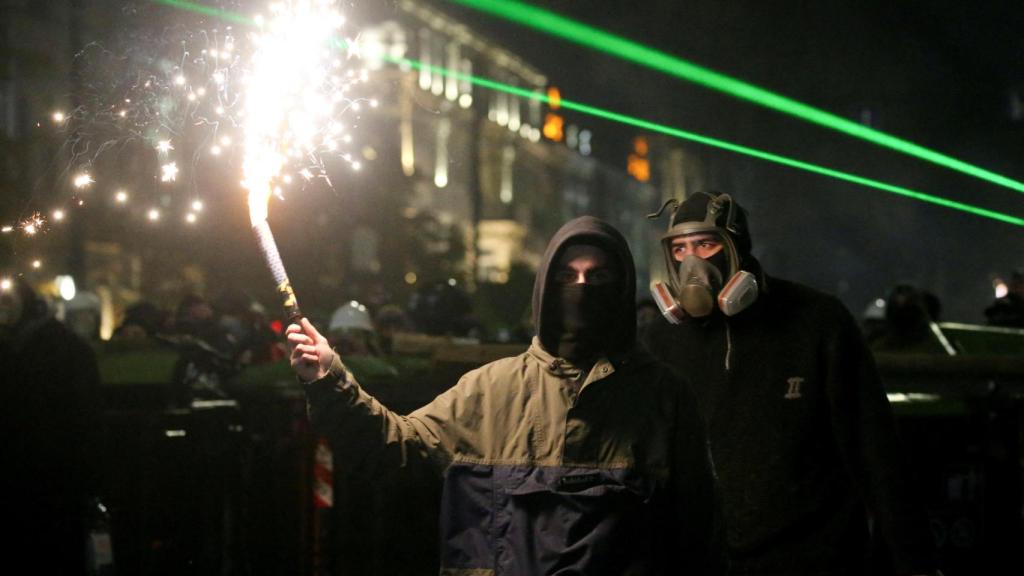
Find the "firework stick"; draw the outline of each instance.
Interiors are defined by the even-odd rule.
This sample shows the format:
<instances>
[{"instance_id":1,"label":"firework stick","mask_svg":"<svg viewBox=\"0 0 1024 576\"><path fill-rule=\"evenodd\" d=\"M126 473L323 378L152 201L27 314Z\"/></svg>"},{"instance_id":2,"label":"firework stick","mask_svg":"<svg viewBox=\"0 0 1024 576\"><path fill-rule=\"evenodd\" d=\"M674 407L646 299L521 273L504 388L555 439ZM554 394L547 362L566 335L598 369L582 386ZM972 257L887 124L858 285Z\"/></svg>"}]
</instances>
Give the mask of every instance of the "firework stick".
<instances>
[{"instance_id":1,"label":"firework stick","mask_svg":"<svg viewBox=\"0 0 1024 576\"><path fill-rule=\"evenodd\" d=\"M297 323L303 316L298 304L294 291L289 280L270 228L266 220L255 223L252 228L258 244L260 252L271 273L276 284L276 289L281 299L288 321Z\"/></svg>"}]
</instances>

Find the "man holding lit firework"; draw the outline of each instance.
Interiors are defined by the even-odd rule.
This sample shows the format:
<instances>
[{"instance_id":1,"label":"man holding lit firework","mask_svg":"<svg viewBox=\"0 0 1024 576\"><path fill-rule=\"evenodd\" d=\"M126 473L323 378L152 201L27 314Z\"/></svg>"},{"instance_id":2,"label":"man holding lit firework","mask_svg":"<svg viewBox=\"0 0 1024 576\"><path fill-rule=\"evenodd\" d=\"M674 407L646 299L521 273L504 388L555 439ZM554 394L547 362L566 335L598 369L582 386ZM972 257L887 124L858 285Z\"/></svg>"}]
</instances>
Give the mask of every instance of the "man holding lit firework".
<instances>
[{"instance_id":1,"label":"man holding lit firework","mask_svg":"<svg viewBox=\"0 0 1024 576\"><path fill-rule=\"evenodd\" d=\"M450 575L627 574L704 574L712 556L709 546L714 498L705 443L694 400L666 368L635 351L635 270L628 246L619 232L600 220L583 216L564 225L550 242L535 282L533 308L538 333L527 353L493 362L463 376L457 385L407 417L393 413L363 391L324 339L305 318L287 330L292 366L305 384L312 426L328 437L346 462L363 461L362 471L384 465L403 466L413 452L428 456L444 479L441 515L441 572Z\"/></svg>"}]
</instances>

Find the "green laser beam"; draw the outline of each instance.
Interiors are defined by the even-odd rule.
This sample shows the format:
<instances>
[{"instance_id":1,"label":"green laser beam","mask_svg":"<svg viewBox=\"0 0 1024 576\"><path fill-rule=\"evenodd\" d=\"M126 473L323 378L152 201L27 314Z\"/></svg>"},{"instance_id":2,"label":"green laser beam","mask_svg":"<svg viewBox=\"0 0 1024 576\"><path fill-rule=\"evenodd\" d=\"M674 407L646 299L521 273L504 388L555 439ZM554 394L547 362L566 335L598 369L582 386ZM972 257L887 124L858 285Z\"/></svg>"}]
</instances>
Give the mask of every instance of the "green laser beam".
<instances>
[{"instance_id":1,"label":"green laser beam","mask_svg":"<svg viewBox=\"0 0 1024 576\"><path fill-rule=\"evenodd\" d=\"M182 0L149 0L153 3L172 7L218 18L227 21L247 25L256 25L255 20L234 12L209 6L194 2L190 2Z\"/></svg>"},{"instance_id":2,"label":"green laser beam","mask_svg":"<svg viewBox=\"0 0 1024 576\"><path fill-rule=\"evenodd\" d=\"M761 150L698 134L650 121L562 98L560 102L562 108L684 140L694 142L845 181L881 190L925 202L1024 227L1024 218L1018 217L902 187ZM419 70L424 69L471 83L486 89L504 92L528 99L549 103L550 98L545 94L485 78L469 75L405 58L385 57L390 62Z\"/></svg>"},{"instance_id":3,"label":"green laser beam","mask_svg":"<svg viewBox=\"0 0 1024 576\"><path fill-rule=\"evenodd\" d=\"M975 215L1024 227L1024 218L1018 217L898 186L745 146L706 136L574 101L561 99L561 106L565 109L681 139L721 149L872 188ZM384 55L383 59L393 64L418 70L422 69L468 82L485 89L503 92L548 104L550 99L546 94L484 78L422 63L415 60ZM229 12L182 0L150 0L154 2L228 19L235 22L254 24L253 20ZM347 43L339 39L334 43L339 48L347 48Z\"/></svg>"},{"instance_id":4,"label":"green laser beam","mask_svg":"<svg viewBox=\"0 0 1024 576\"><path fill-rule=\"evenodd\" d=\"M448 0L455 3L511 21L537 30L641 65L737 98L763 106L935 164L1024 193L1024 184L1018 181L908 141L859 124L823 110L800 102L641 44L540 8L512 0Z\"/></svg>"}]
</instances>

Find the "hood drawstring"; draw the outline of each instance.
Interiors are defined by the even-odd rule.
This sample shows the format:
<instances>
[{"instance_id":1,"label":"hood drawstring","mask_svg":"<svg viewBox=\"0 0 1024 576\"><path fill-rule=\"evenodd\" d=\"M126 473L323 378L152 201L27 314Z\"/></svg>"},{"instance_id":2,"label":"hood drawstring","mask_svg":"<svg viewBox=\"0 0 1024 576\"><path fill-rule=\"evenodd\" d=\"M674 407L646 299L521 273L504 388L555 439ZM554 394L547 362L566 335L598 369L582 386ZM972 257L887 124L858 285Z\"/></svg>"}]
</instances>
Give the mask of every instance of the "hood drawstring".
<instances>
[{"instance_id":1,"label":"hood drawstring","mask_svg":"<svg viewBox=\"0 0 1024 576\"><path fill-rule=\"evenodd\" d=\"M726 332L726 342L727 346L725 358L725 368L727 372L731 371L731 355L732 349L731 332L729 324L727 320L725 324Z\"/></svg>"}]
</instances>

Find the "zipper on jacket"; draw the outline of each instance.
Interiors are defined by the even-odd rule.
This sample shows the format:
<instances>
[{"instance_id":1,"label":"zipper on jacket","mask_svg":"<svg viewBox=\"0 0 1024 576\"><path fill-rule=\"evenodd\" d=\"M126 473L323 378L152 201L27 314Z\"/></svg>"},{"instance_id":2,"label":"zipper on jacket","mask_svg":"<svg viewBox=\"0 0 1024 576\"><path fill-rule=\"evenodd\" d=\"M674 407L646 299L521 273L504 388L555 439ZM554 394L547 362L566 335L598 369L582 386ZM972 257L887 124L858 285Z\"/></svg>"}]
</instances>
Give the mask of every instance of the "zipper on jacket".
<instances>
[{"instance_id":1,"label":"zipper on jacket","mask_svg":"<svg viewBox=\"0 0 1024 576\"><path fill-rule=\"evenodd\" d=\"M570 392L570 397L571 407L575 408L578 402L582 389L585 378L589 371L580 370L580 372L574 377L568 377Z\"/></svg>"}]
</instances>

